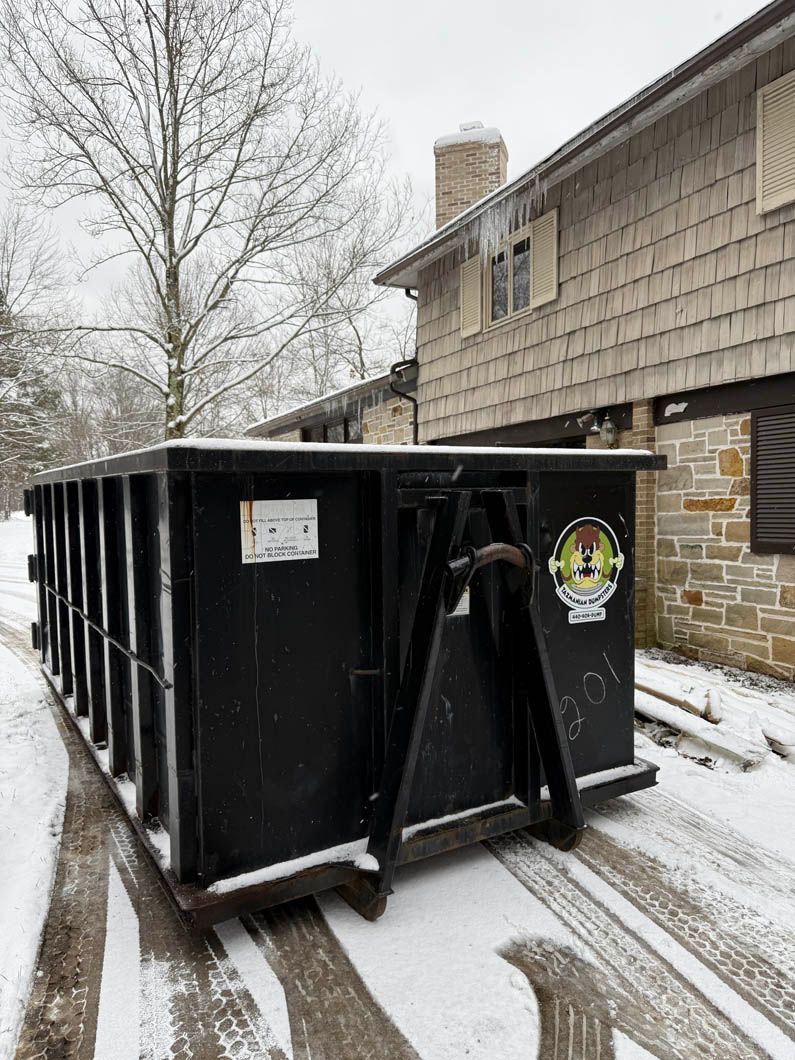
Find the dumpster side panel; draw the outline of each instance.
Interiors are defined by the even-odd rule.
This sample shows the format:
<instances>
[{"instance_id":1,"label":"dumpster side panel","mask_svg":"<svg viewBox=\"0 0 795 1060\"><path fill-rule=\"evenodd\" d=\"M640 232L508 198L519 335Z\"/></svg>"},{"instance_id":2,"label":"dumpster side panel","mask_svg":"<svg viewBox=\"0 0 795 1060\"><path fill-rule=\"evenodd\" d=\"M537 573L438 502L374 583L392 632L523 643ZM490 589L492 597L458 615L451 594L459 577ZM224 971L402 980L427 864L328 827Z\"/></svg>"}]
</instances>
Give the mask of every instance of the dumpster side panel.
<instances>
[{"instance_id":1,"label":"dumpster side panel","mask_svg":"<svg viewBox=\"0 0 795 1060\"><path fill-rule=\"evenodd\" d=\"M45 487L41 485L36 485L33 492L34 506L34 535L36 554L37 600L39 631L39 653L42 662L46 664L49 657L49 621L46 582L45 517L43 494Z\"/></svg>"},{"instance_id":2,"label":"dumpster side panel","mask_svg":"<svg viewBox=\"0 0 795 1060\"><path fill-rule=\"evenodd\" d=\"M78 492L78 483L74 481L64 483L65 501L68 599L75 607L69 611L71 638L71 666L73 677L75 712L77 716L86 716L88 712L88 695L86 669L85 623L79 612L83 609L83 585Z\"/></svg>"},{"instance_id":3,"label":"dumpster side panel","mask_svg":"<svg viewBox=\"0 0 795 1060\"><path fill-rule=\"evenodd\" d=\"M65 696L73 694L74 688L73 683L71 641L71 618L69 606L66 602L69 598L67 544L65 492L65 483L55 483L52 487L52 493L55 557L55 588L58 594L57 601L60 661L61 692Z\"/></svg>"},{"instance_id":4,"label":"dumpster side panel","mask_svg":"<svg viewBox=\"0 0 795 1060\"><path fill-rule=\"evenodd\" d=\"M128 643L126 584L127 577L123 506L121 479L109 476L98 482L98 506L103 625L113 639L124 646ZM135 766L132 750L130 712L130 662L109 638L103 638L106 704L107 737L110 774L115 777L125 772L134 778Z\"/></svg>"},{"instance_id":5,"label":"dumpster side panel","mask_svg":"<svg viewBox=\"0 0 795 1060\"><path fill-rule=\"evenodd\" d=\"M158 779L154 727L155 688L159 688L152 670L159 671L152 658L152 639L160 634L156 624L159 612L153 605L152 583L153 575L149 544L156 521L156 495L153 500L150 484L153 476L134 475L123 477L124 527L125 558L127 571L125 604L128 618L128 648L153 669L135 664L130 665L130 723L131 737L130 750L135 762L136 810L141 821L158 813Z\"/></svg>"},{"instance_id":6,"label":"dumpster side panel","mask_svg":"<svg viewBox=\"0 0 795 1060\"><path fill-rule=\"evenodd\" d=\"M633 763L634 666L634 476L624 473L588 473L541 473L537 513L541 535L540 605L562 714L577 776ZM564 565L553 574L549 568L549 561Z\"/></svg>"},{"instance_id":7,"label":"dumpster side panel","mask_svg":"<svg viewBox=\"0 0 795 1060\"><path fill-rule=\"evenodd\" d=\"M196 475L193 521L195 546L197 747L201 876L206 882L355 840L367 833L368 799L372 792L373 696L361 696L353 672L380 669L380 658L373 658L373 622L363 504L378 491L366 490L363 475ZM241 539L241 501L317 501L318 557L244 563Z\"/></svg>"},{"instance_id":8,"label":"dumpster side panel","mask_svg":"<svg viewBox=\"0 0 795 1060\"><path fill-rule=\"evenodd\" d=\"M85 611L92 626L86 623L86 668L89 724L91 740L95 743L103 742L107 739L105 673L105 655L103 638L97 627L101 627L103 622L102 605L98 502L98 484L96 479L85 479L77 483L80 527L81 568L83 581L82 590Z\"/></svg>"},{"instance_id":9,"label":"dumpster side panel","mask_svg":"<svg viewBox=\"0 0 795 1060\"><path fill-rule=\"evenodd\" d=\"M56 588L56 570L53 515L53 485L46 482L42 487L44 546L44 576L46 587L47 625L46 652L45 663L53 675L60 675L59 628L57 599L51 590Z\"/></svg>"},{"instance_id":10,"label":"dumpster side panel","mask_svg":"<svg viewBox=\"0 0 795 1060\"><path fill-rule=\"evenodd\" d=\"M159 609L160 645L163 673L169 684L163 693L163 718L156 720L157 731L165 737L158 750L161 771L165 752L165 773L160 773L161 813L169 831L171 868L179 882L196 879L198 856L197 798L196 792L194 682L193 664L195 635L195 609L191 478L184 474L159 474L157 478L159 559L158 566L160 586Z\"/></svg>"}]
</instances>

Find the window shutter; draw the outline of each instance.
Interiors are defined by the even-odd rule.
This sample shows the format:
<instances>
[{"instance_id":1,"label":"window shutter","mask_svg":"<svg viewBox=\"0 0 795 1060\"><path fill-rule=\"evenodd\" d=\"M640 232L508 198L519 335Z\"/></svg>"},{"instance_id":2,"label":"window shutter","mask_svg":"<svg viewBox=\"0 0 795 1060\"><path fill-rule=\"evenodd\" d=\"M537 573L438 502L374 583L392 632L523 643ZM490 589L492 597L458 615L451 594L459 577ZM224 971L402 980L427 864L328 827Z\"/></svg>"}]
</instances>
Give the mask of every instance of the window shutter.
<instances>
[{"instance_id":1,"label":"window shutter","mask_svg":"<svg viewBox=\"0 0 795 1060\"><path fill-rule=\"evenodd\" d=\"M760 89L757 94L757 212L762 213L795 201L795 70Z\"/></svg>"},{"instance_id":2,"label":"window shutter","mask_svg":"<svg viewBox=\"0 0 795 1060\"><path fill-rule=\"evenodd\" d=\"M792 553L795 549L795 405L761 410L752 414L751 503L751 551L755 553Z\"/></svg>"},{"instance_id":3,"label":"window shutter","mask_svg":"<svg viewBox=\"0 0 795 1060\"><path fill-rule=\"evenodd\" d=\"M463 263L460 268L460 329L462 338L477 334L482 329L481 316L482 299L481 294L481 264L479 255Z\"/></svg>"},{"instance_id":4,"label":"window shutter","mask_svg":"<svg viewBox=\"0 0 795 1060\"><path fill-rule=\"evenodd\" d=\"M531 239L532 253L531 280L531 307L535 308L556 299L558 295L558 210L556 208L533 222Z\"/></svg>"}]
</instances>

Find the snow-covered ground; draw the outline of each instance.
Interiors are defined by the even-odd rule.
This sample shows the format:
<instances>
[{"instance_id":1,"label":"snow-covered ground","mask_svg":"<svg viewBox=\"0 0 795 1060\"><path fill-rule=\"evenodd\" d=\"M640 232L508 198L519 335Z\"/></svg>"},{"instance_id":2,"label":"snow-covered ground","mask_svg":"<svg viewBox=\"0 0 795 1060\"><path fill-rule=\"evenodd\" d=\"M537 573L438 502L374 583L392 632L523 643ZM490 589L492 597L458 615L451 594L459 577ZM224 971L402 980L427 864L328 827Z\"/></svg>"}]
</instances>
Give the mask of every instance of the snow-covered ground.
<instances>
[{"instance_id":1,"label":"snow-covered ground","mask_svg":"<svg viewBox=\"0 0 795 1060\"><path fill-rule=\"evenodd\" d=\"M28 629L30 622L36 619L36 607L34 587L28 580L27 569L27 555L33 552L32 521L20 512L15 512L9 521L0 521L0 611L5 621L21 629Z\"/></svg>"},{"instance_id":2,"label":"snow-covered ground","mask_svg":"<svg viewBox=\"0 0 795 1060\"><path fill-rule=\"evenodd\" d=\"M34 971L39 939L47 911L62 826L68 770L66 753L45 698L43 685L30 668L0 642L0 941L0 1057L11 1056L24 1013L24 1006ZM0 524L0 606L6 623L26 628L35 614L34 596L22 563L30 547L30 522L17 514L10 522Z\"/></svg>"},{"instance_id":3,"label":"snow-covered ground","mask_svg":"<svg viewBox=\"0 0 795 1060\"><path fill-rule=\"evenodd\" d=\"M641 737L636 752L660 764L660 783L690 806L746 835L751 842L758 842L795 863L795 725L795 688L785 682L715 666L706 666L672 659L669 652L638 652L636 679L661 691L685 693L692 701L711 699L719 704L720 719L714 730L756 750L762 757L758 764L748 770L712 751L709 746L685 739L677 741L679 749L660 747ZM780 738L772 743L787 752L786 757L772 750L768 734ZM698 760L711 755L710 768L705 768ZM671 708L684 718L690 716L679 708Z\"/></svg>"},{"instance_id":4,"label":"snow-covered ground","mask_svg":"<svg viewBox=\"0 0 795 1060\"><path fill-rule=\"evenodd\" d=\"M696 739L676 740L656 725L636 733L636 753L659 764L659 787L589 811L587 836L576 854L563 855L518 833L399 870L385 916L374 925L361 919L335 894L221 925L206 941L191 940L182 930L117 813L93 819L71 882L65 883L57 916L73 916L81 904L62 901L86 879L102 893L83 938L85 982L63 1001L65 1021L77 994L95 1015L74 1021L79 1034L94 1034L79 1054L100 1059L145 1056L161 1060L179 1039L199 1059L233 1054L244 1060L266 1056L457 1060L617 1056L619 1060L760 1057L795 1059L795 828L795 764L771 749L769 731L795 729L795 698L787 687L686 664L651 652L640 657L639 674L658 691L702 705L709 699L722 720L701 722L725 738L758 747L757 763L748 769ZM52 882L68 772L66 755L36 673L0 644L0 1060L10 1058L31 981L35 984L19 1056L25 1052L61 983L42 953L39 981L34 975L38 942ZM36 612L24 560L30 549L30 522L20 516L0 525L0 640L18 643ZM88 766L78 785L87 803L103 795L102 783ZM241 1037L230 1045L226 1025L234 1022Z\"/></svg>"}]
</instances>

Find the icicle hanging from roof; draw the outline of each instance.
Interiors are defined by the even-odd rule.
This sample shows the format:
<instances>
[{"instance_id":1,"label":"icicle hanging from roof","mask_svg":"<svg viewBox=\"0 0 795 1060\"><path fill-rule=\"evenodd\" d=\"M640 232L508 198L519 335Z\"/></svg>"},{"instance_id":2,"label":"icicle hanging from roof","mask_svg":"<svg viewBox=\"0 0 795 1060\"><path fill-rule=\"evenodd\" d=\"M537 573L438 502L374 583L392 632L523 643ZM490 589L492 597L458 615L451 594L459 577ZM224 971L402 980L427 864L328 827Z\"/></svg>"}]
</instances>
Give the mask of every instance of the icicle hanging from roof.
<instances>
[{"instance_id":1,"label":"icicle hanging from roof","mask_svg":"<svg viewBox=\"0 0 795 1060\"><path fill-rule=\"evenodd\" d=\"M469 241L477 246L484 265L491 254L514 232L522 228L542 213L547 190L547 183L536 174L534 179L517 191L488 207L473 219L469 226Z\"/></svg>"}]
</instances>

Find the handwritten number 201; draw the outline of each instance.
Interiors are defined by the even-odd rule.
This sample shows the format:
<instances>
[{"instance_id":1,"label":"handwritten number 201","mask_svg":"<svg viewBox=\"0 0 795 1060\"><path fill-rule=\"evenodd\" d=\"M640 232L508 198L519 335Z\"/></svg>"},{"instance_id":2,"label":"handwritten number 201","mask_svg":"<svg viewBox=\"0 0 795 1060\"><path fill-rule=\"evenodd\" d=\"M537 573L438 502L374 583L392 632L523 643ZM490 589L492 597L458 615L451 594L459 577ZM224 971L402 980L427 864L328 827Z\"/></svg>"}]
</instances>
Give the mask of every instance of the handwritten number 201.
<instances>
[{"instance_id":1,"label":"handwritten number 201","mask_svg":"<svg viewBox=\"0 0 795 1060\"><path fill-rule=\"evenodd\" d=\"M561 700L559 706L561 715L565 717L571 708L575 717L570 721L567 717L568 726L567 731L570 742L576 740L582 730L584 719L577 702L572 696L566 695ZM588 702L594 705L600 705L606 699L606 687L604 679L597 673L590 671L583 676L583 689ZM607 664L617 683L620 683L607 657L605 657Z\"/></svg>"}]
</instances>

